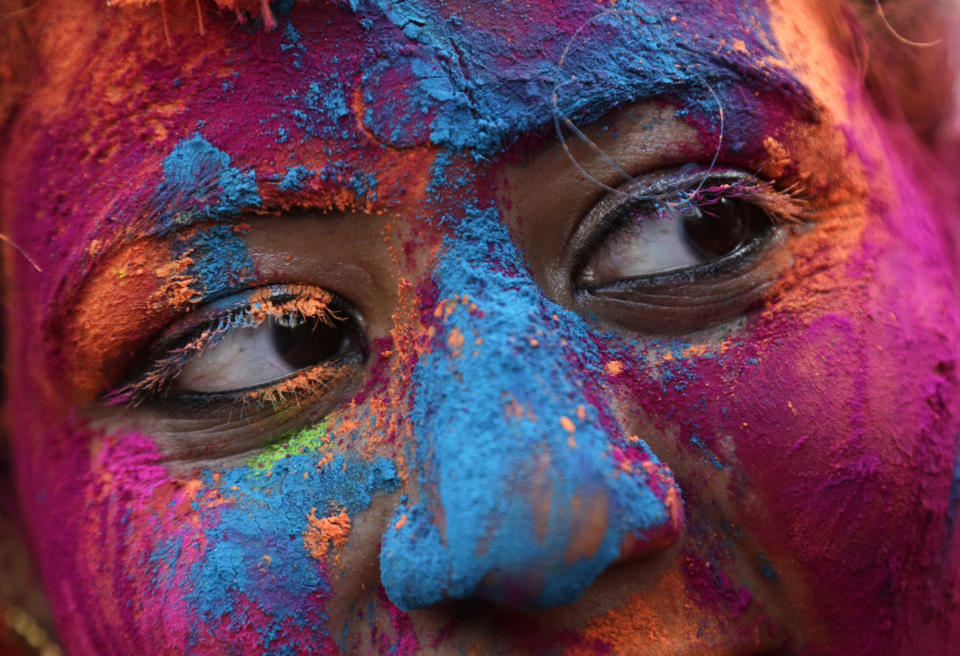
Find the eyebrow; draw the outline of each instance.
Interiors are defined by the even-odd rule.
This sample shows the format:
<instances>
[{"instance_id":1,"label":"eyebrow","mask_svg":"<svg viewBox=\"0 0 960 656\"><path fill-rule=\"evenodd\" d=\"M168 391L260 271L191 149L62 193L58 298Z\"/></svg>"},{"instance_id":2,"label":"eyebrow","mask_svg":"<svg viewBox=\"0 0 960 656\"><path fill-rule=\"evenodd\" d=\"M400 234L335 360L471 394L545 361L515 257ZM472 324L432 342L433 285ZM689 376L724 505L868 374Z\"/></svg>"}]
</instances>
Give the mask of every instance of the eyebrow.
<instances>
[{"instance_id":1,"label":"eyebrow","mask_svg":"<svg viewBox=\"0 0 960 656\"><path fill-rule=\"evenodd\" d=\"M141 200L142 211L124 227L117 231L117 223L100 226L75 267L63 277L80 281L94 270L117 249L138 239L167 236L204 224L236 225L246 210L269 211L262 203L254 170L242 171L230 165L230 157L197 134L178 144L163 162L164 179L149 197ZM719 118L722 106L725 117L731 115L732 103L716 104L715 98L734 97L745 89L766 93L793 116L811 122L818 120L819 109L812 93L787 67L773 66L744 57L715 56L711 59L713 70L690 76L681 76L663 85L654 95L624 99L603 106L598 116L587 116L594 120L632 103L662 99L675 99L685 112L700 112L710 120L711 109ZM559 106L553 106L554 115L541 117L539 125L519 134L541 133L548 138L554 119L566 124L566 115ZM54 307L67 308L76 297L61 286L55 297ZM535 150L541 152L554 144L545 137ZM95 242L104 245L95 253L90 251L89 246ZM216 189L217 195L214 203L203 204ZM705 93L699 98L692 94L699 86Z\"/></svg>"}]
</instances>

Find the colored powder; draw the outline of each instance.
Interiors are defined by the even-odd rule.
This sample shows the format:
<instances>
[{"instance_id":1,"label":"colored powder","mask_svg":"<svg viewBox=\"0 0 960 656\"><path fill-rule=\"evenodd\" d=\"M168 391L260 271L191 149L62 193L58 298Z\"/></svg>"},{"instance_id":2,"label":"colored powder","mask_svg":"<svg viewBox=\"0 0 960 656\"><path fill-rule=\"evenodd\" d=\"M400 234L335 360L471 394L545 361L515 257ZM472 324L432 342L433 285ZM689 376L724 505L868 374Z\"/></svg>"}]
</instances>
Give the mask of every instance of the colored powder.
<instances>
[{"instance_id":1,"label":"colored powder","mask_svg":"<svg viewBox=\"0 0 960 656\"><path fill-rule=\"evenodd\" d=\"M185 274L192 280L191 288L206 296L216 291L242 288L245 284L257 281L255 266L248 253L247 246L242 234L236 228L225 225L202 226L197 227L193 232L182 236L172 242L173 257L178 260L189 259Z\"/></svg>"},{"instance_id":2,"label":"colored powder","mask_svg":"<svg viewBox=\"0 0 960 656\"><path fill-rule=\"evenodd\" d=\"M199 134L195 134L192 138L179 143L163 162L164 179L150 204L158 213L154 225L149 226L151 232L165 233L175 227L207 220L222 221L238 218L245 210L260 208L261 201L254 171L243 172L230 166L230 156L213 146Z\"/></svg>"},{"instance_id":3,"label":"colored powder","mask_svg":"<svg viewBox=\"0 0 960 656\"><path fill-rule=\"evenodd\" d=\"M408 459L418 476L419 503L401 503L382 542L381 573L389 598L402 609L422 608L447 598L484 598L521 605L548 606L572 602L615 559L626 536L654 529L669 522L663 501L672 483L656 474L656 458L640 443L637 448L654 467L652 475L640 466L627 475L611 455L612 444L625 438L609 434L597 418L610 410L585 401L581 387L584 372L602 367L583 319L548 301L530 277L497 212L468 206L449 239L433 276L442 299L469 299L469 306L451 300L452 313L442 314L435 349L421 357L412 376L417 390L412 417L417 442L408 446ZM573 449L560 417L583 415ZM464 340L472 342L483 339L474 352L461 351ZM538 346L532 346L529 337L543 333Z\"/></svg>"},{"instance_id":4,"label":"colored powder","mask_svg":"<svg viewBox=\"0 0 960 656\"><path fill-rule=\"evenodd\" d=\"M305 428L280 438L274 443L261 450L246 463L251 470L270 471L279 462L290 457L310 453L316 453L327 448L329 444L328 426L330 420L325 420L318 424Z\"/></svg>"},{"instance_id":5,"label":"colored powder","mask_svg":"<svg viewBox=\"0 0 960 656\"><path fill-rule=\"evenodd\" d=\"M313 558L324 562L330 549L336 549L347 544L351 526L350 519L345 510L341 510L338 514L320 518L316 517L316 508L313 508L308 516L308 526L304 534L304 545Z\"/></svg>"},{"instance_id":6,"label":"colored powder","mask_svg":"<svg viewBox=\"0 0 960 656\"><path fill-rule=\"evenodd\" d=\"M618 2L612 11L591 2L567 6L521 3L493 6L475 6L451 19L452 9L419 0L351 0L353 10L373 16L380 12L401 31L394 42L377 43L382 58L363 78L368 109L363 122L379 138L394 145L410 145L427 137L431 143L488 155L522 133L538 131L559 114L586 124L614 106L639 99L682 96L687 108L718 128L719 109L709 89L722 93L745 66L741 53L690 47L690 34L711 34L719 43L726 29L751 52L774 55L776 40L761 27L768 24L764 10L736 3L731 11L761 29L746 35L736 20L718 23L711 12L702 12L694 1L676 2L667 13L653 3L633 0ZM485 24L523 25L521 38L506 40L490 36ZM802 96L802 90L778 69L771 67L764 72L790 92ZM685 30L677 31L669 18L683 14ZM379 101L379 89L390 89L393 102ZM748 62L752 69L763 57L759 56ZM396 88L401 88L401 103L396 102ZM552 99L557 91L556 111ZM412 41L418 48L405 47Z\"/></svg>"},{"instance_id":7,"label":"colored powder","mask_svg":"<svg viewBox=\"0 0 960 656\"><path fill-rule=\"evenodd\" d=\"M283 191L299 191L303 189L306 181L313 177L314 173L305 167L297 166L289 169L287 173L277 187Z\"/></svg>"},{"instance_id":8,"label":"colored powder","mask_svg":"<svg viewBox=\"0 0 960 656\"><path fill-rule=\"evenodd\" d=\"M393 463L383 458L370 462L337 456L318 471L316 455L310 453L285 456L273 463L270 477L261 476L262 469L239 467L215 476L210 472L204 474L204 486L226 500L208 508L197 502L197 510L204 510L204 541L207 546L203 558L192 565L189 574L191 589L188 600L204 622L219 622L222 617L239 629L245 625L244 616L237 613L240 600L249 600L273 619L256 630L270 632L275 624L288 622L297 627L313 620L310 608L304 605L303 600L316 592L328 590L328 584L316 561L304 547L304 533L313 525L310 516L316 512L342 511L349 517L368 509L374 495L394 491L400 485ZM263 556L269 557L269 568L262 567Z\"/></svg>"}]
</instances>

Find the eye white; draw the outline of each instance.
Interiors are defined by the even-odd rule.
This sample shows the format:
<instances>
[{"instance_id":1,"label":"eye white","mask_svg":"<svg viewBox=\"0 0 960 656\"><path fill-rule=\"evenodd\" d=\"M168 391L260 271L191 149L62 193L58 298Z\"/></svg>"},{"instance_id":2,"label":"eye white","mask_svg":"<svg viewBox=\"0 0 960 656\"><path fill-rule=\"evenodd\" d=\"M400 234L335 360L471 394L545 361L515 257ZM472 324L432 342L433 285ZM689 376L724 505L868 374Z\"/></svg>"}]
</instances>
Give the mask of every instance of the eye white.
<instances>
[{"instance_id":1,"label":"eye white","mask_svg":"<svg viewBox=\"0 0 960 656\"><path fill-rule=\"evenodd\" d=\"M701 264L704 260L703 252L691 245L684 228L683 213L668 213L660 218L653 217L634 222L609 237L606 242L598 248L580 274L580 284L590 284L598 281L613 280L650 275L682 269Z\"/></svg>"},{"instance_id":2,"label":"eye white","mask_svg":"<svg viewBox=\"0 0 960 656\"><path fill-rule=\"evenodd\" d=\"M298 369L287 362L276 346L274 335L275 324L272 318L255 327L230 329L214 346L208 348L187 362L174 382L176 386L185 391L201 393L216 393L252 387L285 377Z\"/></svg>"}]
</instances>

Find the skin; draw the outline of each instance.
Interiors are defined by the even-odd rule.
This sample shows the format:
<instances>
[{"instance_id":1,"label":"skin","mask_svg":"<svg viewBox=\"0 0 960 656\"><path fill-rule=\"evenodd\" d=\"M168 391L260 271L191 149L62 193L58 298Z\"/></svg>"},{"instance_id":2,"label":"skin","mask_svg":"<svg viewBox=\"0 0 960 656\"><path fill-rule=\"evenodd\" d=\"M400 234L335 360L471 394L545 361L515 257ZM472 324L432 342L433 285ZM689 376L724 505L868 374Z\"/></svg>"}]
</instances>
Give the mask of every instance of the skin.
<instances>
[{"instance_id":1,"label":"skin","mask_svg":"<svg viewBox=\"0 0 960 656\"><path fill-rule=\"evenodd\" d=\"M391 7L308 4L277 13L278 30L247 29L208 9L201 38L193 14L170 12L168 48L156 7L105 10L92 2L46 12L39 47L44 72L14 122L4 165L3 230L38 261L8 257L8 408L19 501L65 646L77 654L760 654L943 653L957 636L957 552L953 527L959 493L956 271L941 213L911 136L879 119L830 27L830 12L814 1L728 3L621 4L598 21L596 5L581 2ZM755 175L771 184L744 203L782 211L781 225L749 267L666 288L678 303L581 293L576 284L597 221L629 176L649 186L693 164L701 181L718 151L715 171ZM357 363L228 405L197 407L178 397L120 405L108 399L148 362L153 343L226 299L242 303L276 283L339 295L356 330ZM564 127L569 152L554 132L552 94L591 143Z\"/></svg>"}]
</instances>

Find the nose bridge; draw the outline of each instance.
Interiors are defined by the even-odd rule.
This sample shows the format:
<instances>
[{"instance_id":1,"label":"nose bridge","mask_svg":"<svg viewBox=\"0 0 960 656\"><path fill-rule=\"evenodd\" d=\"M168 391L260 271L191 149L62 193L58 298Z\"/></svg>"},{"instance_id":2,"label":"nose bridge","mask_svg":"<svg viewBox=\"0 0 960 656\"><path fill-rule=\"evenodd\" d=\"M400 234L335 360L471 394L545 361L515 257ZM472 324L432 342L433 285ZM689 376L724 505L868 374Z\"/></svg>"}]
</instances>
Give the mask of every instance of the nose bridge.
<instances>
[{"instance_id":1,"label":"nose bridge","mask_svg":"<svg viewBox=\"0 0 960 656\"><path fill-rule=\"evenodd\" d=\"M412 485L382 540L381 573L389 598L402 609L413 609L449 599L480 598L513 605L551 606L576 600L586 586L627 548L679 524L677 510L667 505L677 498L669 474L650 453L643 467L624 467L613 446L619 429L605 408L584 398L583 363L596 356L582 320L548 301L530 277L494 211L473 212L450 239L433 276L440 296L434 312L436 337L433 350L420 358L413 376L414 402L412 417L415 440L408 453Z\"/></svg>"}]
</instances>

